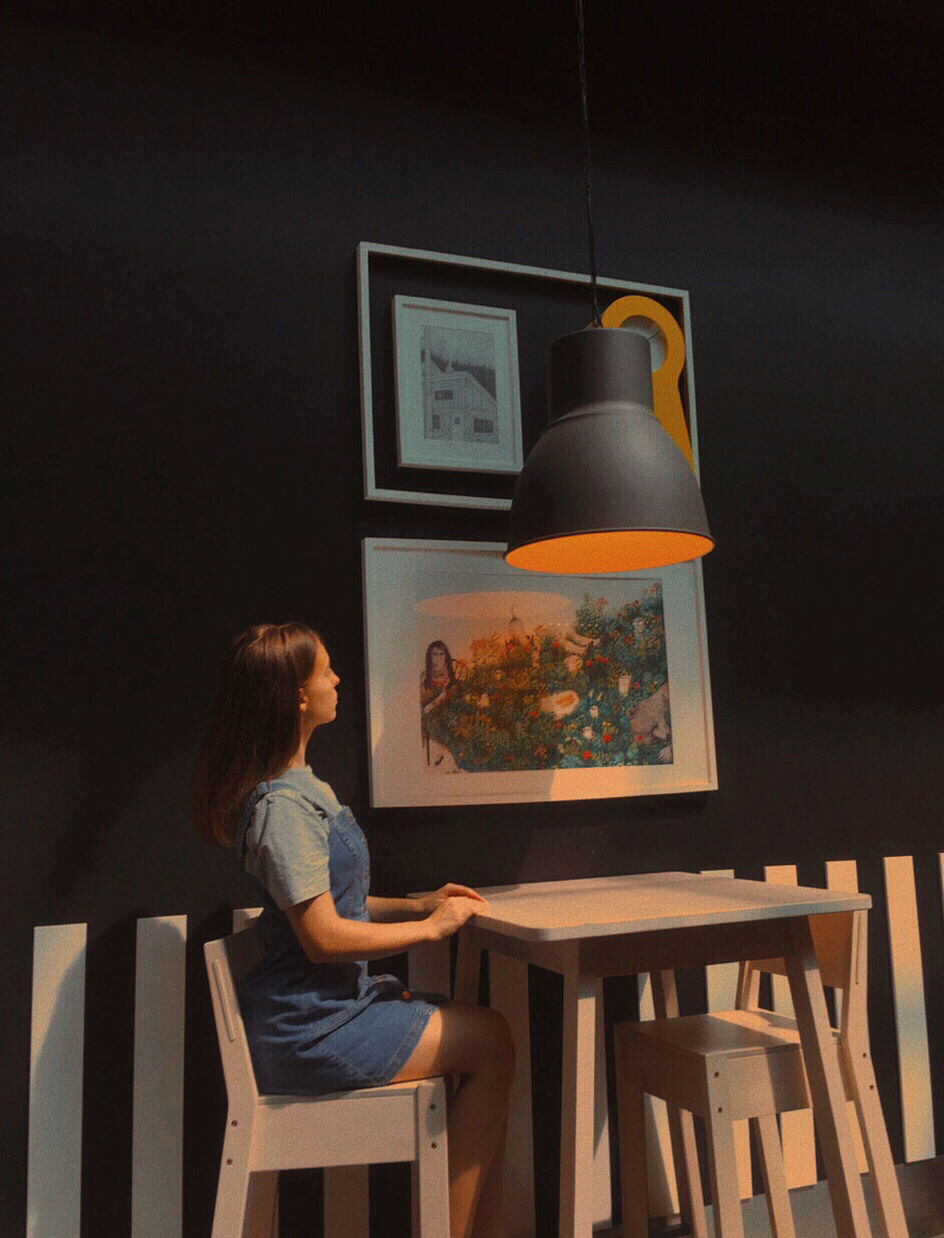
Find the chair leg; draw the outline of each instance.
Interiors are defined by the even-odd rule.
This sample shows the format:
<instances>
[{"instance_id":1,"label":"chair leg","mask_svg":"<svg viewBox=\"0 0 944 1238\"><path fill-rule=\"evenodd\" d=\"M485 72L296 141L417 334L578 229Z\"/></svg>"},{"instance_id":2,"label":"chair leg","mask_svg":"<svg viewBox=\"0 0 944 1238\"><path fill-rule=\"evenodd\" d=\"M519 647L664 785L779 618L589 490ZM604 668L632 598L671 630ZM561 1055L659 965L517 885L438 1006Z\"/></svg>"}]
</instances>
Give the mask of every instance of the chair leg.
<instances>
[{"instance_id":1,"label":"chair leg","mask_svg":"<svg viewBox=\"0 0 944 1238\"><path fill-rule=\"evenodd\" d=\"M241 1238L244 1233L250 1189L249 1154L249 1144L246 1138L230 1138L224 1142L212 1228L212 1238L231 1238L235 1235Z\"/></svg>"},{"instance_id":2,"label":"chair leg","mask_svg":"<svg viewBox=\"0 0 944 1238\"><path fill-rule=\"evenodd\" d=\"M423 1080L416 1093L417 1119L417 1157L413 1170L413 1238L449 1238L450 1224L449 1198L448 1155L445 1088L443 1079Z\"/></svg>"},{"instance_id":3,"label":"chair leg","mask_svg":"<svg viewBox=\"0 0 944 1238\"><path fill-rule=\"evenodd\" d=\"M840 1055L845 1078L854 1100L872 1181L881 1238L909 1238L897 1176L890 1148L870 1056L868 1049L855 1049L843 1042Z\"/></svg>"},{"instance_id":4,"label":"chair leg","mask_svg":"<svg viewBox=\"0 0 944 1238\"><path fill-rule=\"evenodd\" d=\"M786 1179L781 1143L775 1114L767 1114L751 1120L764 1182L772 1238L795 1238L795 1230Z\"/></svg>"},{"instance_id":5,"label":"chair leg","mask_svg":"<svg viewBox=\"0 0 944 1238\"><path fill-rule=\"evenodd\" d=\"M324 1231L326 1238L369 1238L369 1171L367 1165L325 1167L324 1174Z\"/></svg>"},{"instance_id":6,"label":"chair leg","mask_svg":"<svg viewBox=\"0 0 944 1238\"><path fill-rule=\"evenodd\" d=\"M246 1218L244 1223L243 1238L278 1238L278 1190L279 1180L278 1171L253 1172L250 1176L246 1213Z\"/></svg>"},{"instance_id":7,"label":"chair leg","mask_svg":"<svg viewBox=\"0 0 944 1238\"><path fill-rule=\"evenodd\" d=\"M624 1053L617 1046L617 1116L620 1157L620 1176L622 1200L622 1238L647 1238L649 1219L644 1096L638 1074L626 1060L620 1061Z\"/></svg>"}]
</instances>

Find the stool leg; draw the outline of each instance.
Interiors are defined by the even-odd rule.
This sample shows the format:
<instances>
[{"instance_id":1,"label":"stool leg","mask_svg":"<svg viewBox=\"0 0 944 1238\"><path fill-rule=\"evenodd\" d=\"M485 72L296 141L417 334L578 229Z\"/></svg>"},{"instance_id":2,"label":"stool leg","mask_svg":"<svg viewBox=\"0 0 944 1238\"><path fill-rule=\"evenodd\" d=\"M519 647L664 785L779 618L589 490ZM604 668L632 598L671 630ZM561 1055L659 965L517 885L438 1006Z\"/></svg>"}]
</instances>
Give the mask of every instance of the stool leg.
<instances>
[{"instance_id":1,"label":"stool leg","mask_svg":"<svg viewBox=\"0 0 944 1238\"><path fill-rule=\"evenodd\" d=\"M678 1190L680 1215L690 1230L693 1238L707 1238L707 1223L699 1170L692 1113L668 1105L669 1129ZM671 969L651 973L654 1009L658 1019L675 1018L680 1015L675 974Z\"/></svg>"},{"instance_id":2,"label":"stool leg","mask_svg":"<svg viewBox=\"0 0 944 1238\"><path fill-rule=\"evenodd\" d=\"M726 1083L722 1072L716 1071L709 1060L707 1066L705 1120L710 1163L710 1171L714 1203L715 1233L719 1238L744 1238L733 1121L731 1116Z\"/></svg>"},{"instance_id":3,"label":"stool leg","mask_svg":"<svg viewBox=\"0 0 944 1238\"><path fill-rule=\"evenodd\" d=\"M692 1113L669 1105L668 1116L679 1200L680 1215L690 1230L692 1238L707 1238L708 1230L698 1160Z\"/></svg>"},{"instance_id":4,"label":"stool leg","mask_svg":"<svg viewBox=\"0 0 944 1238\"><path fill-rule=\"evenodd\" d=\"M751 1120L764 1180L770 1226L773 1238L795 1238L795 1231L786 1180L782 1149L775 1115L769 1114Z\"/></svg>"},{"instance_id":5,"label":"stool leg","mask_svg":"<svg viewBox=\"0 0 944 1238\"><path fill-rule=\"evenodd\" d=\"M620 1156L620 1175L622 1199L622 1238L648 1238L648 1199L644 1098L639 1075L625 1059L625 1050L618 1044L616 1058L617 1080L617 1115Z\"/></svg>"}]
</instances>

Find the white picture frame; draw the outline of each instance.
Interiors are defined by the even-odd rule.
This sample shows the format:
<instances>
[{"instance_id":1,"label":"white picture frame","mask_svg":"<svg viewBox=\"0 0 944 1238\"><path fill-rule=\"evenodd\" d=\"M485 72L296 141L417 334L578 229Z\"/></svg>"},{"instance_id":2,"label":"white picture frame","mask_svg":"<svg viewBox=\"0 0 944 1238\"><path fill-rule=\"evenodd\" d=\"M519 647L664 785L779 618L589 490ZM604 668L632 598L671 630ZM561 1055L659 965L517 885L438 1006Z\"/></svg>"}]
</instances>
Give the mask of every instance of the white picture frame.
<instances>
[{"instance_id":1,"label":"white picture frame","mask_svg":"<svg viewBox=\"0 0 944 1238\"><path fill-rule=\"evenodd\" d=\"M378 807L568 800L712 790L717 782L701 567L697 561L639 573L592 577L562 577L516 572L503 562L501 544L370 538L363 540L371 804Z\"/></svg>"},{"instance_id":2,"label":"white picture frame","mask_svg":"<svg viewBox=\"0 0 944 1238\"><path fill-rule=\"evenodd\" d=\"M590 290L590 276L586 274L361 240L356 248L356 270L362 447L363 491L365 499L378 502L497 511L509 511L512 498L492 494L460 493L436 485L436 471L429 469L430 487L418 484L409 470L386 472L380 460L378 426L387 415L394 419L395 393L387 390L382 366L375 370L375 356L384 354L378 336L381 329L381 303L374 287L378 264L401 266L405 277L411 268L453 275L458 289L468 277L520 281L522 290L545 289L549 296L582 287ZM692 356L689 295L687 290L599 276L598 288L612 295L639 294L667 299L684 332L686 359L682 375L695 476L699 476L697 417Z\"/></svg>"},{"instance_id":3,"label":"white picture frame","mask_svg":"<svg viewBox=\"0 0 944 1238\"><path fill-rule=\"evenodd\" d=\"M399 465L404 467L516 474L522 466L522 435L515 310L395 294L392 306Z\"/></svg>"}]
</instances>

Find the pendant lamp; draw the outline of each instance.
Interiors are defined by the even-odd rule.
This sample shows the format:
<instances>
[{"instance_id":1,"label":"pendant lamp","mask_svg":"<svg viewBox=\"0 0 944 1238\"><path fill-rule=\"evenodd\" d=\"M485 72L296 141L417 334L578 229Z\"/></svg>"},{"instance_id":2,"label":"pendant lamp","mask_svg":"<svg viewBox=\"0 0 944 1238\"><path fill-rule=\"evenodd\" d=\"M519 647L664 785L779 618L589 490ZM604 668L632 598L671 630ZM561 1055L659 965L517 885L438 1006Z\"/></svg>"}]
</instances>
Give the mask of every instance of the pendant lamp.
<instances>
[{"instance_id":1,"label":"pendant lamp","mask_svg":"<svg viewBox=\"0 0 944 1238\"><path fill-rule=\"evenodd\" d=\"M698 558L714 547L698 483L687 459L653 414L652 356L648 339L634 329L600 327L591 200L589 127L585 67L582 0L577 0L578 49L586 172L586 200L594 326L562 336L550 345L547 358L548 426L529 455L516 484L510 516L508 548L503 557L512 567L544 573L576 575L644 570Z\"/></svg>"}]
</instances>

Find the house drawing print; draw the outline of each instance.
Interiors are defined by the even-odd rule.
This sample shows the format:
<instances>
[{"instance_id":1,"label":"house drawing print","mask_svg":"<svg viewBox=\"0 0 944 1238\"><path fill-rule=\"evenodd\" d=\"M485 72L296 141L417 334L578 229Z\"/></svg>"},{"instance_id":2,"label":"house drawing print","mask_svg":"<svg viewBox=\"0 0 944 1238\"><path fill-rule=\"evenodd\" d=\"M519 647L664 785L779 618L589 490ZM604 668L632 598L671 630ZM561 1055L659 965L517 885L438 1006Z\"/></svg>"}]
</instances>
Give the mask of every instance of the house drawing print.
<instances>
[{"instance_id":1,"label":"house drawing print","mask_svg":"<svg viewBox=\"0 0 944 1238\"><path fill-rule=\"evenodd\" d=\"M421 339L421 358L424 413L423 427L425 439L475 443L497 443L501 441L497 406L494 339L487 333L465 330L452 330L428 326L423 328Z\"/></svg>"}]
</instances>

